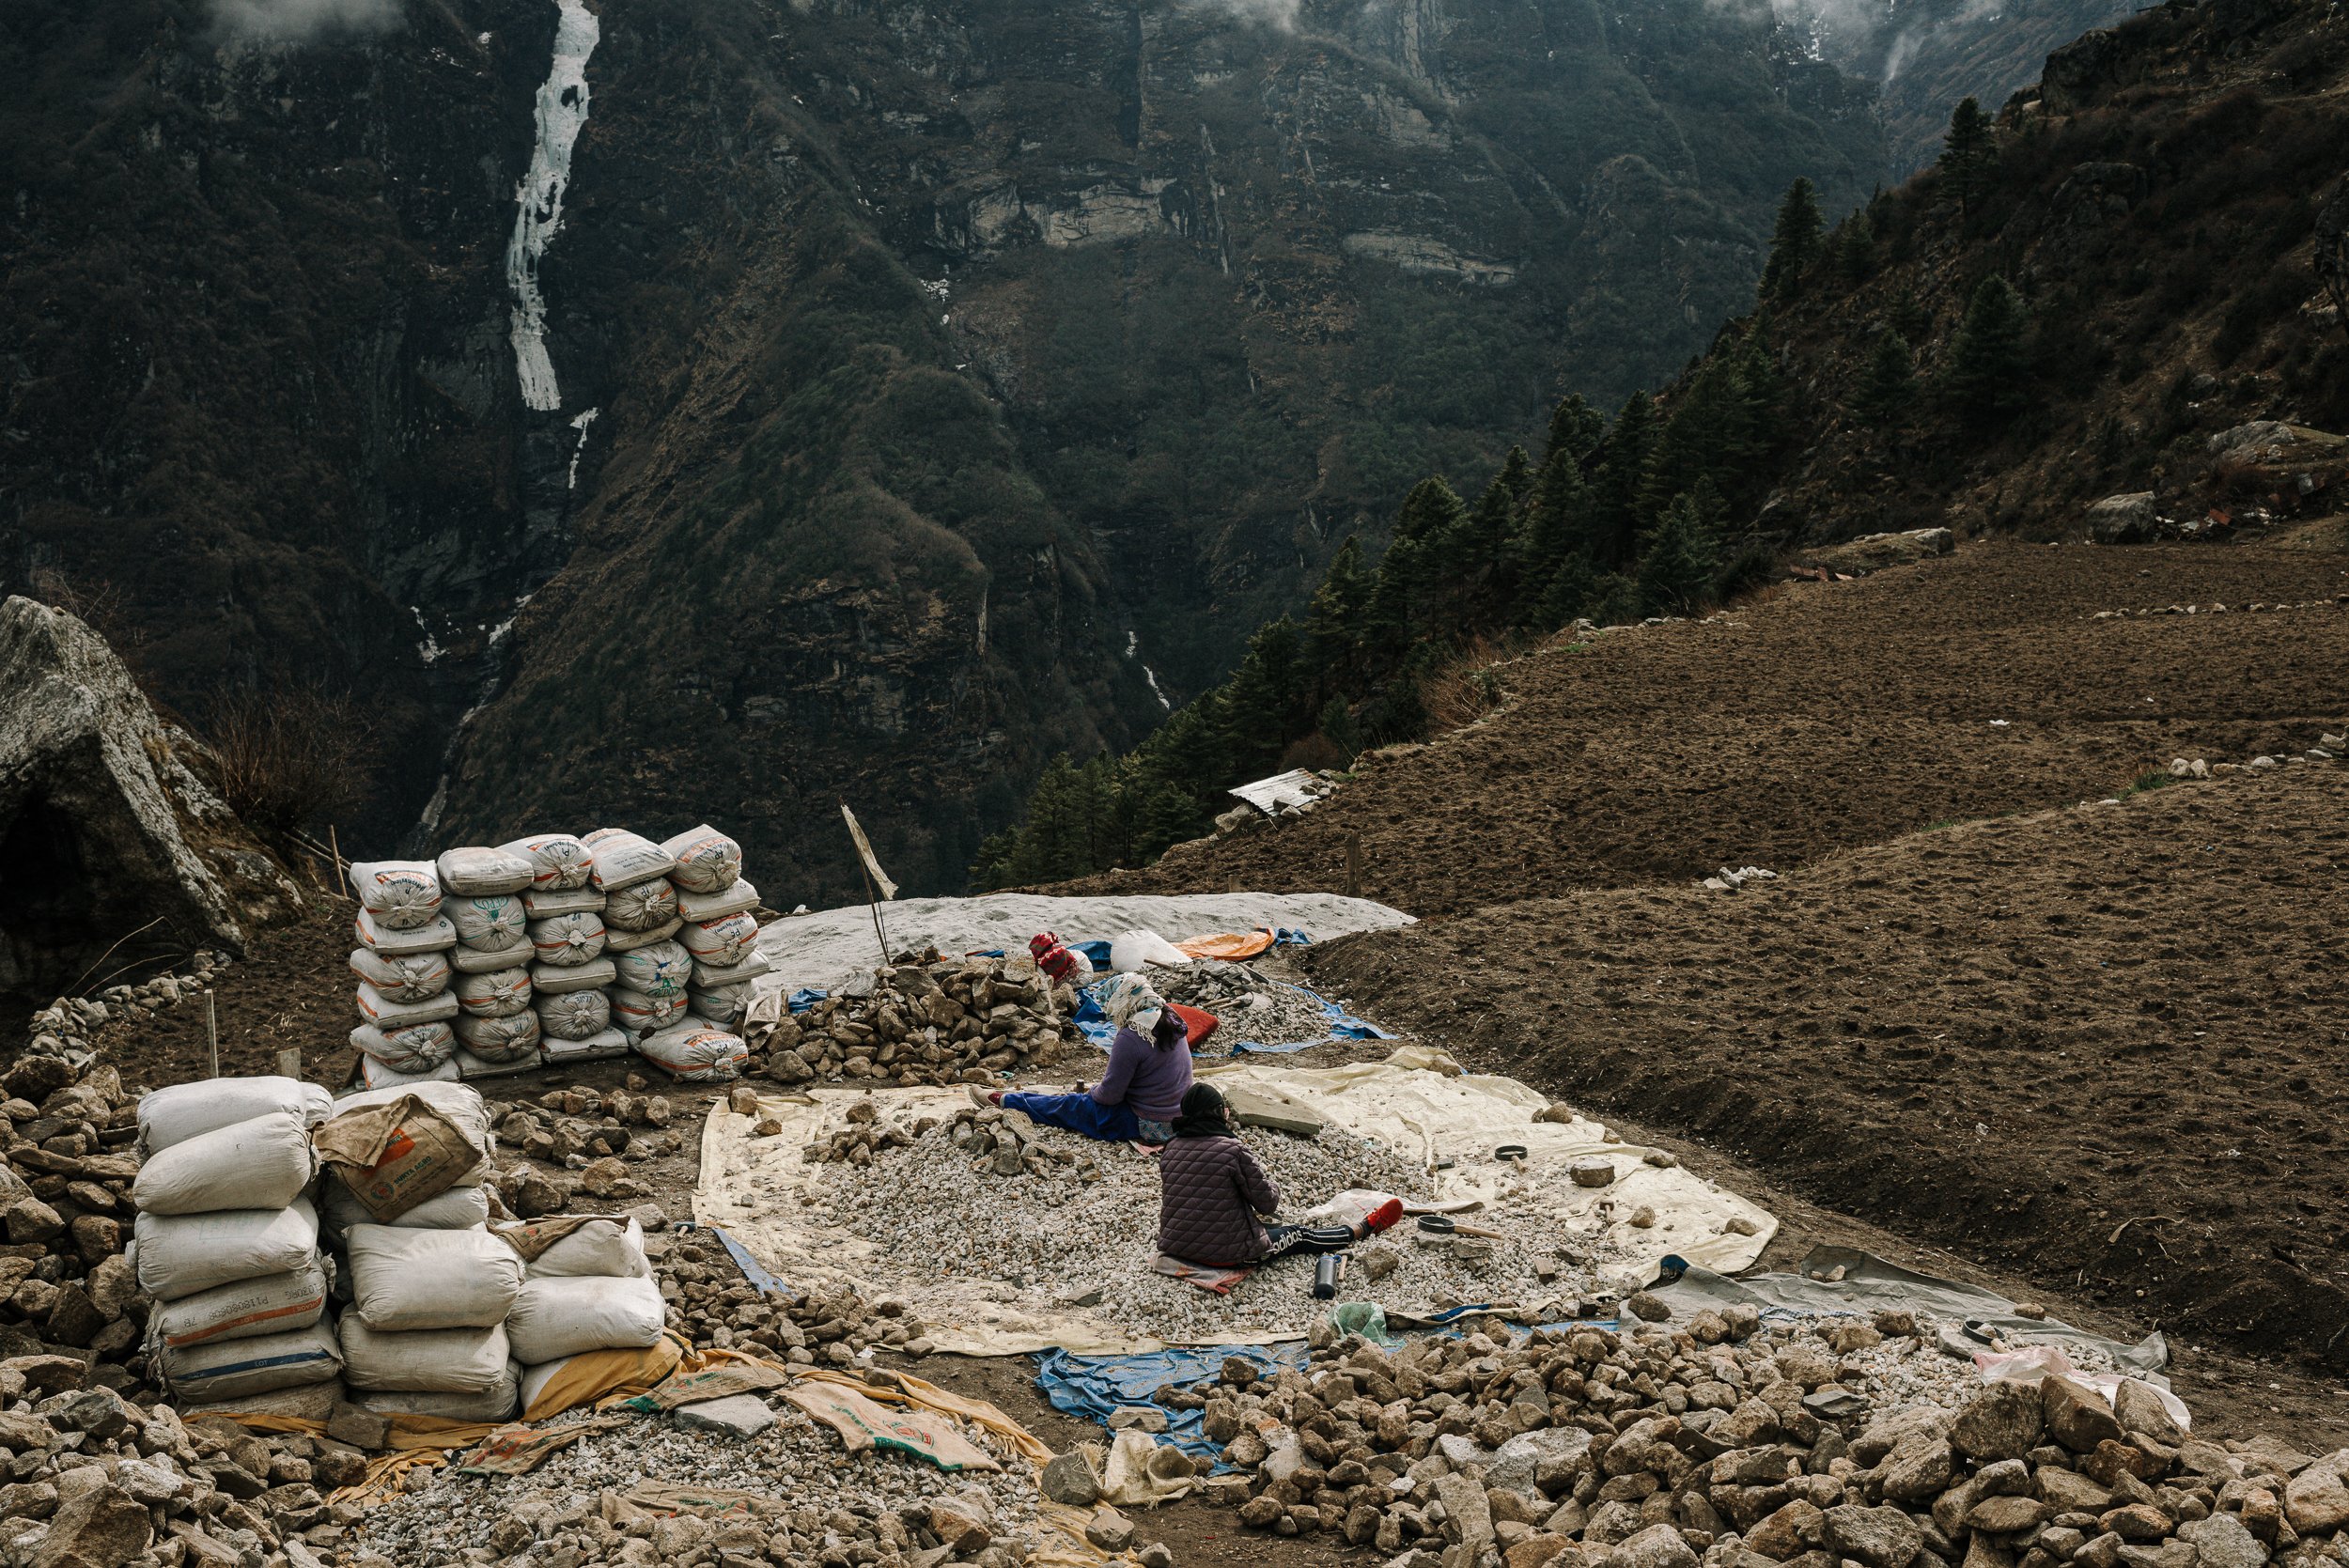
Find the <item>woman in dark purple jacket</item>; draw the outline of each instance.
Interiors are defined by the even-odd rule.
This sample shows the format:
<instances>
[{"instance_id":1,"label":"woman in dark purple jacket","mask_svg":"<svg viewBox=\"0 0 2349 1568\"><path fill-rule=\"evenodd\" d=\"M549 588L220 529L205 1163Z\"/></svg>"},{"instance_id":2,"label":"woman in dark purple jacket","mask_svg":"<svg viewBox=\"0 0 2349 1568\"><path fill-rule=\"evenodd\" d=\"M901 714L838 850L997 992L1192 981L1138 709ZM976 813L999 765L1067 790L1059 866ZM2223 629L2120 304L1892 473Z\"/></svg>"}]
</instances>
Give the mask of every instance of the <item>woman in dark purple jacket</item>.
<instances>
[{"instance_id":1,"label":"woman in dark purple jacket","mask_svg":"<svg viewBox=\"0 0 2349 1568\"><path fill-rule=\"evenodd\" d=\"M1281 1201L1278 1188L1237 1137L1225 1100L1210 1083L1194 1083L1182 1097L1180 1112L1173 1124L1173 1140L1159 1155L1163 1191L1157 1248L1162 1253L1192 1264L1227 1267L1253 1264L1273 1252L1273 1241L1260 1217L1277 1214Z\"/></svg>"}]
</instances>

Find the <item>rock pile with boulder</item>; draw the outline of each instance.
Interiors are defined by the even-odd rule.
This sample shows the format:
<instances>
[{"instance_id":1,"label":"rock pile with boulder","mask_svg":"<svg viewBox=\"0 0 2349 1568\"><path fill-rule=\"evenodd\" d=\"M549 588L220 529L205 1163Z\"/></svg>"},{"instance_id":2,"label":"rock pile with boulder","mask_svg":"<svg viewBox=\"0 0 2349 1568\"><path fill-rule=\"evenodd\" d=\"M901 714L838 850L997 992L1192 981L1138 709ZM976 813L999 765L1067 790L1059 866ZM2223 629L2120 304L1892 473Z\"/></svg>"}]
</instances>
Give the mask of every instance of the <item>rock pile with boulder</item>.
<instances>
[{"instance_id":1,"label":"rock pile with boulder","mask_svg":"<svg viewBox=\"0 0 2349 1568\"><path fill-rule=\"evenodd\" d=\"M1623 1332L1579 1325L1510 1340L1501 1327L1392 1348L1322 1330L1310 1370L1266 1378L1252 1363L1233 1359L1206 1404L1206 1429L1239 1472L1206 1483L1248 1528L1283 1533L1330 1532L1387 1554L1395 1568L1537 1568L1558 1562L1631 1568L2319 1568L2349 1554L2349 1450L2316 1458L2274 1443L2214 1443L2190 1436L2153 1384L2124 1378L2112 1400L2071 1377L1975 1384L1937 1404L1867 1400L1861 1352L1917 1327L1906 1312L1766 1331L1749 1310Z\"/></svg>"},{"instance_id":2,"label":"rock pile with boulder","mask_svg":"<svg viewBox=\"0 0 2349 1568\"><path fill-rule=\"evenodd\" d=\"M850 1079L904 1086L990 1081L1001 1072L1050 1064L1079 1033L1069 1021L1081 1002L1071 987L1052 986L1025 960L978 959L904 963L860 977L798 1013L782 1018L764 1041L767 1076L781 1083Z\"/></svg>"}]
</instances>

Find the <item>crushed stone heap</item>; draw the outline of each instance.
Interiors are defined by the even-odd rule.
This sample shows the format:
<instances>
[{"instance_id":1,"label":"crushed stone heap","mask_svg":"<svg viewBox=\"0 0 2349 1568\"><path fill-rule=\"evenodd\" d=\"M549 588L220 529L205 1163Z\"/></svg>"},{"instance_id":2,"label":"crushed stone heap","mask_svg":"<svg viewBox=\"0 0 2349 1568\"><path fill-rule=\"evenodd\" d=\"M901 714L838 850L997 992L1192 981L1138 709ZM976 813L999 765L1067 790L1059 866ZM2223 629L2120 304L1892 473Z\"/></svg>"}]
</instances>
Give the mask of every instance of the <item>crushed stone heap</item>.
<instances>
[{"instance_id":1,"label":"crushed stone heap","mask_svg":"<svg viewBox=\"0 0 2349 1568\"><path fill-rule=\"evenodd\" d=\"M906 1086L991 1081L995 1074L1021 1067L1050 1065L1078 1033L1070 1020L1081 1002L1070 986L1052 986L1024 960L938 958L933 951L925 961L908 961L857 978L800 1014L785 1016L766 1040L768 1077L786 1084L847 1079Z\"/></svg>"}]
</instances>

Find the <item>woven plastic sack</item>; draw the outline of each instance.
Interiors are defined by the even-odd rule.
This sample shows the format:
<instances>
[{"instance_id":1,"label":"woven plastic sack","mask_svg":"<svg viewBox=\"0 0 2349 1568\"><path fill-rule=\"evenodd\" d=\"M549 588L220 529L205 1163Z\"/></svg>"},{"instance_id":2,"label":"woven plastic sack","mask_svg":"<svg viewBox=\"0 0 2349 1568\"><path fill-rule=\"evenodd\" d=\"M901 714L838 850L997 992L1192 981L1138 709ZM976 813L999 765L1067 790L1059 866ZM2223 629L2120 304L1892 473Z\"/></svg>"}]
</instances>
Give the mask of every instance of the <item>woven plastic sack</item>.
<instances>
[{"instance_id":1,"label":"woven plastic sack","mask_svg":"<svg viewBox=\"0 0 2349 1568\"><path fill-rule=\"evenodd\" d=\"M537 962L560 968L586 964L602 955L606 939L606 925L599 914L584 911L529 922L528 934Z\"/></svg>"},{"instance_id":2,"label":"woven plastic sack","mask_svg":"<svg viewBox=\"0 0 2349 1568\"><path fill-rule=\"evenodd\" d=\"M675 862L656 845L635 833L617 829L600 829L584 835L583 841L594 857L590 883L607 893L669 874Z\"/></svg>"},{"instance_id":3,"label":"woven plastic sack","mask_svg":"<svg viewBox=\"0 0 2349 1568\"><path fill-rule=\"evenodd\" d=\"M602 990L589 989L538 997L534 1004L542 1033L559 1039L574 1040L590 1038L611 1025L611 1005Z\"/></svg>"},{"instance_id":4,"label":"woven plastic sack","mask_svg":"<svg viewBox=\"0 0 2349 1568\"><path fill-rule=\"evenodd\" d=\"M162 1379L179 1400L219 1402L316 1383L335 1377L343 1368L336 1337L320 1322L294 1330L161 1352L158 1360Z\"/></svg>"},{"instance_id":5,"label":"woven plastic sack","mask_svg":"<svg viewBox=\"0 0 2349 1568\"><path fill-rule=\"evenodd\" d=\"M286 1207L173 1216L140 1213L134 1222L134 1265L140 1288L160 1300L173 1300L238 1281L296 1271L311 1262L317 1252L318 1228L316 1213L306 1200L298 1199Z\"/></svg>"},{"instance_id":6,"label":"woven plastic sack","mask_svg":"<svg viewBox=\"0 0 2349 1568\"><path fill-rule=\"evenodd\" d=\"M608 893L602 919L605 925L615 930L640 932L651 930L678 920L677 889L666 879L655 878Z\"/></svg>"},{"instance_id":7,"label":"woven plastic sack","mask_svg":"<svg viewBox=\"0 0 2349 1568\"><path fill-rule=\"evenodd\" d=\"M729 1030L737 1029L744 1022L751 986L748 982L712 990L692 987L688 990L689 1008L692 1015L718 1028Z\"/></svg>"},{"instance_id":8,"label":"woven plastic sack","mask_svg":"<svg viewBox=\"0 0 2349 1568\"><path fill-rule=\"evenodd\" d=\"M202 1415L226 1412L282 1416L325 1424L337 1406L348 1403L347 1389L338 1375L316 1382L213 1403L181 1401L177 1406L180 1415L190 1421Z\"/></svg>"},{"instance_id":9,"label":"woven plastic sack","mask_svg":"<svg viewBox=\"0 0 2349 1568\"><path fill-rule=\"evenodd\" d=\"M501 846L504 850L521 855L532 862L532 891L545 893L583 889L589 884L593 867L594 854L580 837L568 833L552 832L530 835Z\"/></svg>"},{"instance_id":10,"label":"woven plastic sack","mask_svg":"<svg viewBox=\"0 0 2349 1568\"><path fill-rule=\"evenodd\" d=\"M681 920L674 918L646 931L630 931L608 926L605 953L616 960L622 955L670 942L681 927Z\"/></svg>"},{"instance_id":11,"label":"woven plastic sack","mask_svg":"<svg viewBox=\"0 0 2349 1568\"><path fill-rule=\"evenodd\" d=\"M409 1002L389 1000L367 982L362 981L356 986L354 995L358 1013L364 1021L378 1028L397 1028L444 1021L457 1016L460 1008L460 999L454 991L445 990L427 1001Z\"/></svg>"},{"instance_id":12,"label":"woven plastic sack","mask_svg":"<svg viewBox=\"0 0 2349 1568\"><path fill-rule=\"evenodd\" d=\"M258 1076L217 1079L183 1083L147 1093L138 1102L138 1151L147 1157L189 1139L275 1111L299 1112L306 1126L315 1126L332 1114L334 1100L325 1088L288 1077Z\"/></svg>"},{"instance_id":13,"label":"woven plastic sack","mask_svg":"<svg viewBox=\"0 0 2349 1568\"><path fill-rule=\"evenodd\" d=\"M435 915L414 928L393 928L381 925L370 911L361 908L353 918L354 938L362 947L386 955L431 953L455 947L458 939L453 923L444 916Z\"/></svg>"},{"instance_id":14,"label":"woven plastic sack","mask_svg":"<svg viewBox=\"0 0 2349 1568\"><path fill-rule=\"evenodd\" d=\"M469 1080L504 1076L531 1070L539 1065L542 1059L543 1034L540 1046L534 1046L522 1053L500 1060L493 1060L476 1055L460 1043L454 1057L460 1078Z\"/></svg>"},{"instance_id":15,"label":"woven plastic sack","mask_svg":"<svg viewBox=\"0 0 2349 1568\"><path fill-rule=\"evenodd\" d=\"M724 889L711 893L697 893L679 888L678 906L680 916L689 921L708 921L730 914L753 911L758 903L757 890L749 881L738 878Z\"/></svg>"},{"instance_id":16,"label":"woven plastic sack","mask_svg":"<svg viewBox=\"0 0 2349 1568\"><path fill-rule=\"evenodd\" d=\"M525 946L529 939L526 933L527 917L521 898L513 894L455 896L447 901L443 909L457 930L460 944L484 952L504 952Z\"/></svg>"},{"instance_id":17,"label":"woven plastic sack","mask_svg":"<svg viewBox=\"0 0 2349 1568\"><path fill-rule=\"evenodd\" d=\"M391 1332L465 1327L488 1327L503 1322L522 1283L522 1263L510 1247L485 1230L447 1230L369 1224L352 1225L346 1242L354 1312L369 1329Z\"/></svg>"},{"instance_id":18,"label":"woven plastic sack","mask_svg":"<svg viewBox=\"0 0 2349 1568\"><path fill-rule=\"evenodd\" d=\"M147 1328L148 1349L188 1350L197 1345L290 1331L316 1324L323 1314L330 1284L323 1265L316 1256L301 1269L225 1284L168 1302L158 1303L151 1309Z\"/></svg>"},{"instance_id":19,"label":"woven plastic sack","mask_svg":"<svg viewBox=\"0 0 2349 1568\"><path fill-rule=\"evenodd\" d=\"M486 1226L492 1212L489 1189L479 1184L455 1188L402 1212L391 1224L397 1228L453 1230L476 1229ZM331 1242L338 1246L353 1226L379 1223L338 1179L321 1184L321 1230Z\"/></svg>"},{"instance_id":20,"label":"woven plastic sack","mask_svg":"<svg viewBox=\"0 0 2349 1568\"><path fill-rule=\"evenodd\" d=\"M754 949L760 932L756 922L749 913L738 913L698 923L686 923L678 938L697 964L724 969L738 963Z\"/></svg>"},{"instance_id":21,"label":"woven plastic sack","mask_svg":"<svg viewBox=\"0 0 2349 1568\"><path fill-rule=\"evenodd\" d=\"M772 962L763 954L754 949L732 966L714 966L696 961L692 968L691 985L711 990L752 981L771 971Z\"/></svg>"},{"instance_id":22,"label":"woven plastic sack","mask_svg":"<svg viewBox=\"0 0 2349 1568\"><path fill-rule=\"evenodd\" d=\"M426 1073L448 1060L457 1041L449 1023L438 1021L384 1030L366 1024L350 1032L350 1043L370 1059L395 1070L409 1073Z\"/></svg>"},{"instance_id":23,"label":"woven plastic sack","mask_svg":"<svg viewBox=\"0 0 2349 1568\"><path fill-rule=\"evenodd\" d=\"M521 894L526 916L533 921L567 914L583 912L599 914L605 906L606 896L600 890L591 887L553 891L530 890Z\"/></svg>"},{"instance_id":24,"label":"woven plastic sack","mask_svg":"<svg viewBox=\"0 0 2349 1568\"><path fill-rule=\"evenodd\" d=\"M536 868L530 856L506 849L477 846L450 849L439 856L436 868L443 895L475 896L517 893L533 885Z\"/></svg>"},{"instance_id":25,"label":"woven plastic sack","mask_svg":"<svg viewBox=\"0 0 2349 1568\"><path fill-rule=\"evenodd\" d=\"M428 1001L439 996L449 986L453 970L444 954L438 952L410 955L385 955L362 947L350 954L349 964L353 972L389 1001L407 1003Z\"/></svg>"},{"instance_id":26,"label":"woven plastic sack","mask_svg":"<svg viewBox=\"0 0 2349 1568\"><path fill-rule=\"evenodd\" d=\"M452 1060L443 1062L429 1068L411 1071L395 1067L371 1056L364 1056L360 1063L360 1080L366 1091L397 1090L427 1082L455 1082L460 1076ZM454 1037L452 1032L452 1059L454 1048Z\"/></svg>"},{"instance_id":27,"label":"woven plastic sack","mask_svg":"<svg viewBox=\"0 0 2349 1568\"><path fill-rule=\"evenodd\" d=\"M474 1017L500 1017L527 1011L533 996L528 971L520 966L482 974L461 974L451 988L464 1015Z\"/></svg>"},{"instance_id":28,"label":"woven plastic sack","mask_svg":"<svg viewBox=\"0 0 2349 1568\"><path fill-rule=\"evenodd\" d=\"M356 1392L353 1402L361 1408L383 1416L424 1416L474 1424L499 1423L510 1421L520 1410L519 1378L510 1363L504 1377L492 1389L477 1393L465 1393L371 1390Z\"/></svg>"},{"instance_id":29,"label":"woven plastic sack","mask_svg":"<svg viewBox=\"0 0 2349 1568\"><path fill-rule=\"evenodd\" d=\"M533 964L531 973L535 999L583 990L607 988L616 984L616 965L611 958L599 957L574 967L558 967L543 964Z\"/></svg>"},{"instance_id":30,"label":"woven plastic sack","mask_svg":"<svg viewBox=\"0 0 2349 1568\"><path fill-rule=\"evenodd\" d=\"M645 1035L634 1044L638 1054L682 1081L729 1081L739 1077L748 1056L747 1045L738 1036L690 1018L684 1023Z\"/></svg>"},{"instance_id":31,"label":"woven plastic sack","mask_svg":"<svg viewBox=\"0 0 2349 1568\"><path fill-rule=\"evenodd\" d=\"M542 1022L534 1006L513 1014L493 1017L461 1017L455 1021L454 1030L461 1048L492 1063L508 1062L537 1049L542 1034Z\"/></svg>"},{"instance_id":32,"label":"woven plastic sack","mask_svg":"<svg viewBox=\"0 0 2349 1568\"><path fill-rule=\"evenodd\" d=\"M352 863L348 871L361 908L372 915L378 926L388 931L412 930L428 924L439 912L443 893L432 862L389 861Z\"/></svg>"},{"instance_id":33,"label":"woven plastic sack","mask_svg":"<svg viewBox=\"0 0 2349 1568\"><path fill-rule=\"evenodd\" d=\"M355 1312L344 1314L339 1325L344 1379L352 1389L479 1394L497 1389L506 1376L510 1342L503 1327L446 1328L400 1332L380 1332L370 1329Z\"/></svg>"},{"instance_id":34,"label":"woven plastic sack","mask_svg":"<svg viewBox=\"0 0 2349 1568\"><path fill-rule=\"evenodd\" d=\"M651 1279L564 1278L526 1280L506 1324L516 1358L527 1365L537 1365L591 1350L648 1347L661 1338L664 1317L661 1294Z\"/></svg>"},{"instance_id":35,"label":"woven plastic sack","mask_svg":"<svg viewBox=\"0 0 2349 1568\"><path fill-rule=\"evenodd\" d=\"M608 993L610 1023L633 1036L667 1028L681 1021L689 1010L688 998L682 994L671 997L650 997L616 986Z\"/></svg>"},{"instance_id":36,"label":"woven plastic sack","mask_svg":"<svg viewBox=\"0 0 2349 1568\"><path fill-rule=\"evenodd\" d=\"M299 1195L318 1171L306 1120L299 1112L278 1111L223 1127L182 1141L145 1161L132 1183L132 1203L145 1214L180 1216L231 1210L283 1208Z\"/></svg>"},{"instance_id":37,"label":"woven plastic sack","mask_svg":"<svg viewBox=\"0 0 2349 1568\"><path fill-rule=\"evenodd\" d=\"M641 1223L633 1218L598 1218L579 1226L524 1265L527 1279L583 1278L652 1278L652 1271L645 1249Z\"/></svg>"},{"instance_id":38,"label":"woven plastic sack","mask_svg":"<svg viewBox=\"0 0 2349 1568\"><path fill-rule=\"evenodd\" d=\"M690 977L692 961L687 950L676 942L661 942L626 954L615 960L618 986L645 995L658 997L682 997Z\"/></svg>"},{"instance_id":39,"label":"woven plastic sack","mask_svg":"<svg viewBox=\"0 0 2349 1568\"><path fill-rule=\"evenodd\" d=\"M529 963L530 948L524 943L501 951L486 951L460 944L450 949L447 955L457 976L490 974Z\"/></svg>"},{"instance_id":40,"label":"woven plastic sack","mask_svg":"<svg viewBox=\"0 0 2349 1568\"><path fill-rule=\"evenodd\" d=\"M416 1085L391 1087L349 1094L334 1102L333 1109L336 1113L395 1102L405 1093L413 1094L458 1126L485 1161L493 1157L496 1146L486 1104L477 1091L451 1082L434 1082Z\"/></svg>"},{"instance_id":41,"label":"woven plastic sack","mask_svg":"<svg viewBox=\"0 0 2349 1568\"><path fill-rule=\"evenodd\" d=\"M705 893L717 893L731 886L739 877L742 865L742 851L736 842L705 823L663 843L660 848L675 862L669 877L682 890Z\"/></svg>"}]
</instances>

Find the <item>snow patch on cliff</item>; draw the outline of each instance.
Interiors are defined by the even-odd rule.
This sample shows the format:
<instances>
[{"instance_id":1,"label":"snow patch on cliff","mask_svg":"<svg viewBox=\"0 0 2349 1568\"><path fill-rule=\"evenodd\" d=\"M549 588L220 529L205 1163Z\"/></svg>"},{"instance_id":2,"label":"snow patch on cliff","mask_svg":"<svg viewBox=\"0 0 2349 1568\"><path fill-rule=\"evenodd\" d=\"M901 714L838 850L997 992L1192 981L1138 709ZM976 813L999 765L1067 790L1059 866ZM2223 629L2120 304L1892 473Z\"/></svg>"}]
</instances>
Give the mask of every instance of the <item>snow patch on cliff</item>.
<instances>
[{"instance_id":1,"label":"snow patch on cliff","mask_svg":"<svg viewBox=\"0 0 2349 1568\"><path fill-rule=\"evenodd\" d=\"M537 137L530 167L518 190L518 218L506 257L508 280L515 298L511 334L524 405L541 412L560 409L560 391L546 343L546 303L537 280L540 260L561 225L563 197L569 179L573 146L588 116L590 93L585 75L586 64L599 39L599 22L582 0L557 0L560 11L550 75L536 97Z\"/></svg>"},{"instance_id":2,"label":"snow patch on cliff","mask_svg":"<svg viewBox=\"0 0 2349 1568\"><path fill-rule=\"evenodd\" d=\"M570 421L570 426L579 435L568 465L567 489L576 489L580 464L589 439L589 427L599 414L599 408L590 408Z\"/></svg>"}]
</instances>

